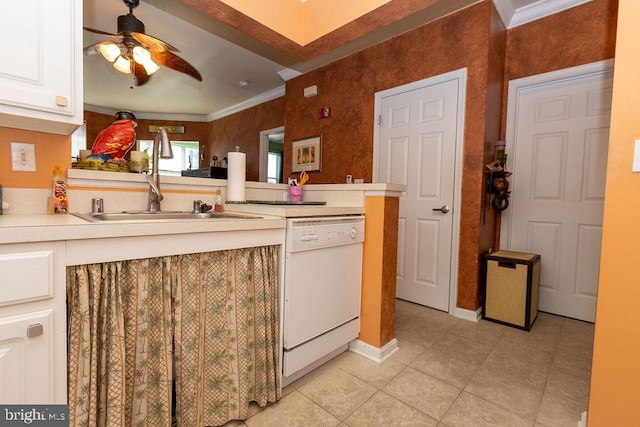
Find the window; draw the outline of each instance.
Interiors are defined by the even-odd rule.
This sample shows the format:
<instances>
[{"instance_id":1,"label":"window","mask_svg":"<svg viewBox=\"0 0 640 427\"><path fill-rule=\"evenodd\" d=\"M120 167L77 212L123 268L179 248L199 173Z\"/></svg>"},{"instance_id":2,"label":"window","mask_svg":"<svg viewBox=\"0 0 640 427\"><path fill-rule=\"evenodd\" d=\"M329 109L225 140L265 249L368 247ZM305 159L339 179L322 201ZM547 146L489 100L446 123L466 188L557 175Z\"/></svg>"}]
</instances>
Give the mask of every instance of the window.
<instances>
[{"instance_id":1,"label":"window","mask_svg":"<svg viewBox=\"0 0 640 427\"><path fill-rule=\"evenodd\" d=\"M199 167L199 141L170 141L172 147L173 155L173 159L160 159L159 164L159 173L166 175L181 175L182 170L197 168ZM149 157L150 162L152 162L152 154L153 140L139 140L139 151L147 152Z\"/></svg>"}]
</instances>

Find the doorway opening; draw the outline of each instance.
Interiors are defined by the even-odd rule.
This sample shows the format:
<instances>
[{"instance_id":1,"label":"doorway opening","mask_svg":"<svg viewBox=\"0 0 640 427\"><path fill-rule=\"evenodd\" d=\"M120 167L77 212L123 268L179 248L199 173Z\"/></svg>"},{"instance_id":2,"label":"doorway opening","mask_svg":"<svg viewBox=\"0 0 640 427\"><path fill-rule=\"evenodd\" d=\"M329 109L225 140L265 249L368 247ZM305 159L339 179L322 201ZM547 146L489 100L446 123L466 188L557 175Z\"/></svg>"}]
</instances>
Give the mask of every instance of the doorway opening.
<instances>
[{"instance_id":1,"label":"doorway opening","mask_svg":"<svg viewBox=\"0 0 640 427\"><path fill-rule=\"evenodd\" d=\"M260 152L259 181L270 183L283 183L283 168L284 146L284 126L277 128L266 130L260 132Z\"/></svg>"}]
</instances>

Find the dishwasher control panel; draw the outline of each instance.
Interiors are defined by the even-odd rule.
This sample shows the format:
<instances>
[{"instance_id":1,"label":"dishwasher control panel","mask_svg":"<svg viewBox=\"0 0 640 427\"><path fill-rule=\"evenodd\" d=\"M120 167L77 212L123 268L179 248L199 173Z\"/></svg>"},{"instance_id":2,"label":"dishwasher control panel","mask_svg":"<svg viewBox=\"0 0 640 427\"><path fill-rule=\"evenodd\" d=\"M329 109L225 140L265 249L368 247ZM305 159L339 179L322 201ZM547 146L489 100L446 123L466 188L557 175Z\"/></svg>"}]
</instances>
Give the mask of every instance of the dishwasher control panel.
<instances>
[{"instance_id":1,"label":"dishwasher control panel","mask_svg":"<svg viewBox=\"0 0 640 427\"><path fill-rule=\"evenodd\" d=\"M364 240L364 217L360 216L346 216L344 217L325 217L303 218L291 219L287 220L287 244L286 248L287 252L299 251L334 246L357 243L362 243Z\"/></svg>"}]
</instances>

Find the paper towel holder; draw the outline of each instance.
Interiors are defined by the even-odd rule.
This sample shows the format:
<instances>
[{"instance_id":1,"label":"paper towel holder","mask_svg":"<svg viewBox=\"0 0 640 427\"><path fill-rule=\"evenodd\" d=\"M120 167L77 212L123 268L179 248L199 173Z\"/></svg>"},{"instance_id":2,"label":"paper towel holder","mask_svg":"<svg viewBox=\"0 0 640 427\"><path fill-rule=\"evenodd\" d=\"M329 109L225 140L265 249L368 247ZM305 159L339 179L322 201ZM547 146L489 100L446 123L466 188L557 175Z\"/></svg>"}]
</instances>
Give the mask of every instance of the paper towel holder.
<instances>
[{"instance_id":1,"label":"paper towel holder","mask_svg":"<svg viewBox=\"0 0 640 427\"><path fill-rule=\"evenodd\" d=\"M321 157L322 159L321 149L322 135L317 135L292 141L292 172L313 171L321 171Z\"/></svg>"}]
</instances>

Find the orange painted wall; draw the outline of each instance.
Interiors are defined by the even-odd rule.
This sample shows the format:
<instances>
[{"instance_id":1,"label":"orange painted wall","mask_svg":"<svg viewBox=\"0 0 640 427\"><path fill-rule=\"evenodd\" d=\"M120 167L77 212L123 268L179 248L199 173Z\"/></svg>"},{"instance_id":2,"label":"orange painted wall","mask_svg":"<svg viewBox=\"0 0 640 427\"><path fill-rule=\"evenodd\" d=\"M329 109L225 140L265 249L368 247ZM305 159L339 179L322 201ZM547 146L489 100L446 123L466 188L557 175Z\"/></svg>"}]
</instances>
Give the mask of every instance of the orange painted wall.
<instances>
[{"instance_id":1,"label":"orange painted wall","mask_svg":"<svg viewBox=\"0 0 640 427\"><path fill-rule=\"evenodd\" d=\"M53 168L57 165L64 170L71 167L71 138L68 136L31 131L0 127L0 183L3 187L12 188L50 188ZM36 163L36 172L30 172L12 171L10 142L32 143L35 147Z\"/></svg>"},{"instance_id":2,"label":"orange painted wall","mask_svg":"<svg viewBox=\"0 0 640 427\"><path fill-rule=\"evenodd\" d=\"M634 139L640 138L640 49L637 42L640 37L640 3L636 0L619 0L619 9L610 140L609 148L605 202L601 263L597 308L591 386L588 419L590 427L639 425L640 394L637 389L640 382L640 311L637 306L640 299L640 264L638 260L638 243L640 239L640 173L631 173Z\"/></svg>"}]
</instances>

